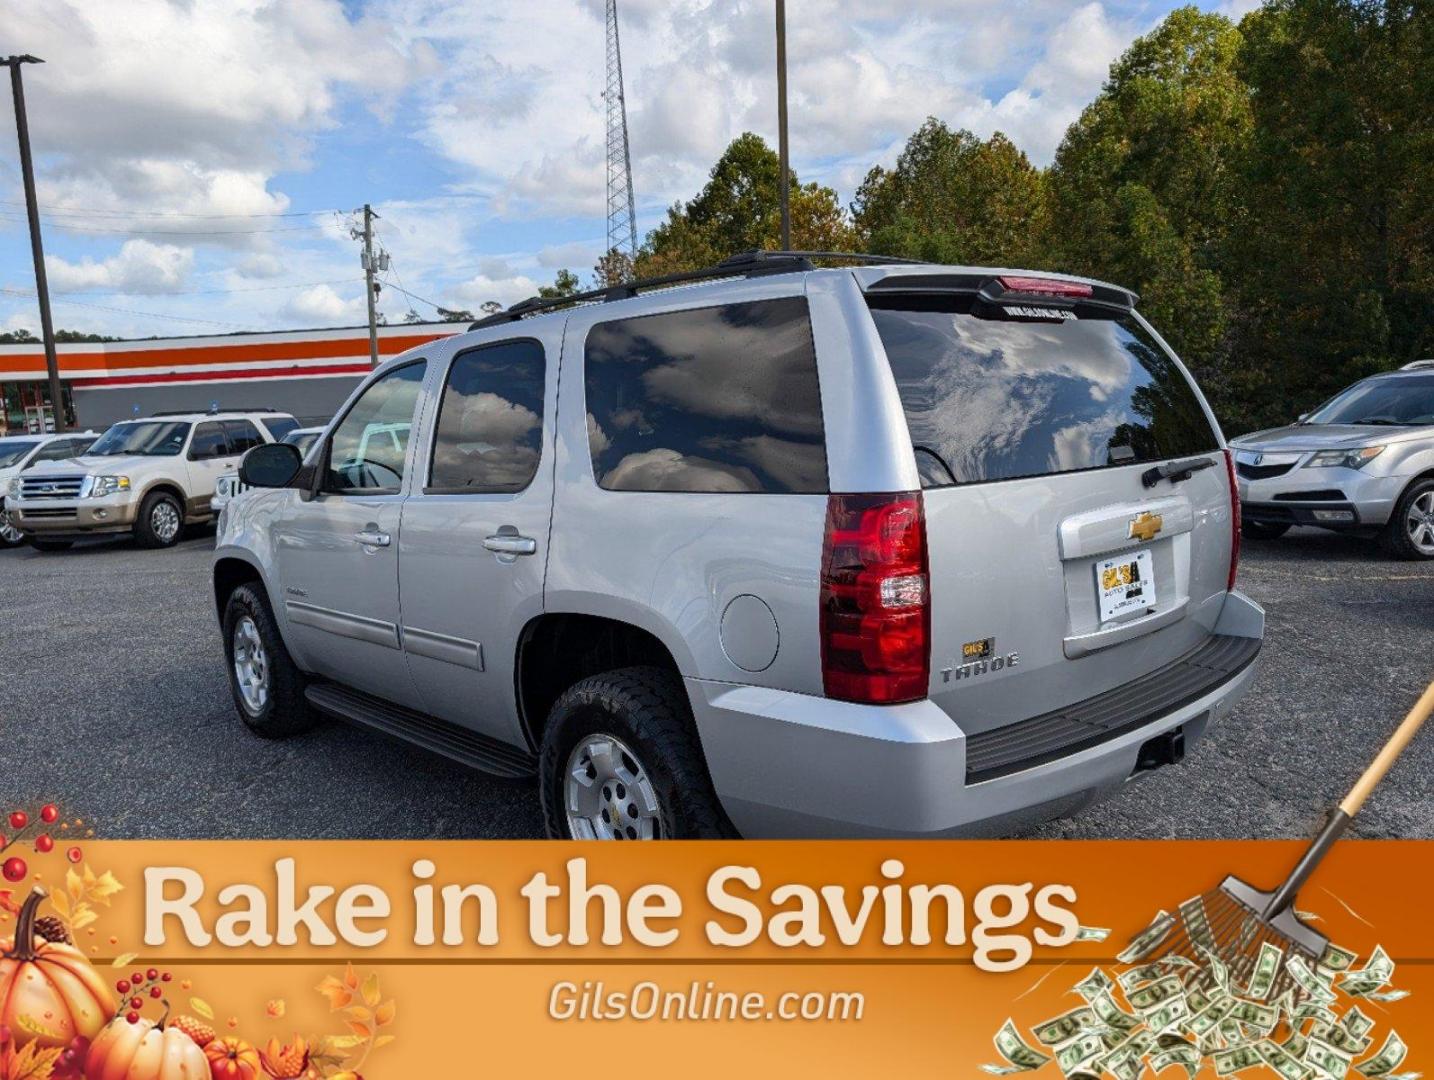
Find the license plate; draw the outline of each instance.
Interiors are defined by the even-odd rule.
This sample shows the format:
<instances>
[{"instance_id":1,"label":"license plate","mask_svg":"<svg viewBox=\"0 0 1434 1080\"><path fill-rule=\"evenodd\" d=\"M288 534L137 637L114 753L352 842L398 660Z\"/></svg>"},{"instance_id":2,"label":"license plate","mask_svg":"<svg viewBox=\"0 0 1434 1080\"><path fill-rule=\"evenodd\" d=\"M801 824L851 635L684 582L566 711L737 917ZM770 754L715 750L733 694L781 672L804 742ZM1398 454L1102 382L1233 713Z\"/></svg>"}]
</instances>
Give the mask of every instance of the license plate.
<instances>
[{"instance_id":1,"label":"license plate","mask_svg":"<svg viewBox=\"0 0 1434 1080\"><path fill-rule=\"evenodd\" d=\"M1157 606L1152 555L1148 550L1135 553L1101 561L1095 565L1097 594L1099 603L1100 622L1104 623L1137 612L1145 612Z\"/></svg>"}]
</instances>

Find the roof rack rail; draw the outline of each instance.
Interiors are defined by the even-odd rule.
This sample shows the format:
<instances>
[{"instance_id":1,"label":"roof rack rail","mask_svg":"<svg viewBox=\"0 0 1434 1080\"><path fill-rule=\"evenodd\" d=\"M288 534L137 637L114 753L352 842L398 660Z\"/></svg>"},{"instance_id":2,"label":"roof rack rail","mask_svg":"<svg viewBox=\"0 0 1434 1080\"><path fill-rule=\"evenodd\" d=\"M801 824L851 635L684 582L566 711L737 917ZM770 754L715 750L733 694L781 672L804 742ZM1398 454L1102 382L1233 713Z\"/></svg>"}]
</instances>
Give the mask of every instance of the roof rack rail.
<instances>
[{"instance_id":1,"label":"roof rack rail","mask_svg":"<svg viewBox=\"0 0 1434 1080\"><path fill-rule=\"evenodd\" d=\"M277 414L285 411L271 406L253 407L239 406L237 407L215 407L157 411L149 414L151 418L198 415L215 415L221 413L260 413Z\"/></svg>"},{"instance_id":2,"label":"roof rack rail","mask_svg":"<svg viewBox=\"0 0 1434 1080\"><path fill-rule=\"evenodd\" d=\"M846 252L753 250L730 256L713 266L608 286L560 297L531 297L471 323L468 329L473 330L517 321L526 316L580 303L609 302L633 298L644 290L714 279L743 276L748 277L814 270L816 260L844 261L870 265L891 264L919 265L921 261L891 256Z\"/></svg>"}]
</instances>

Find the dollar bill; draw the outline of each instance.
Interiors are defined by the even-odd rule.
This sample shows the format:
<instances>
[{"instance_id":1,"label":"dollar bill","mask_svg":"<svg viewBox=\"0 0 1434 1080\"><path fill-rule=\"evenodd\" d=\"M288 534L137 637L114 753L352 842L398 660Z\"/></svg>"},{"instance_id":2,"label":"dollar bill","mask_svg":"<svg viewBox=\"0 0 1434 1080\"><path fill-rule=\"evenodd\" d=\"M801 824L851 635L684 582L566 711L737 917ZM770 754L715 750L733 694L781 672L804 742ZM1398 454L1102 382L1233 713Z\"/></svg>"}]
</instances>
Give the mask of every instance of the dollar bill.
<instances>
[{"instance_id":1,"label":"dollar bill","mask_svg":"<svg viewBox=\"0 0 1434 1080\"><path fill-rule=\"evenodd\" d=\"M1143 983L1149 983L1165 976L1168 972L1167 966L1158 961L1134 967L1118 975L1117 979L1122 989L1128 993L1132 988Z\"/></svg>"},{"instance_id":2,"label":"dollar bill","mask_svg":"<svg viewBox=\"0 0 1434 1080\"><path fill-rule=\"evenodd\" d=\"M1272 1030L1278 1022L1279 1014L1277 1009L1273 1006L1242 999L1236 999L1234 1007L1227 1018L1250 1026L1258 1030L1263 1034Z\"/></svg>"},{"instance_id":3,"label":"dollar bill","mask_svg":"<svg viewBox=\"0 0 1434 1080\"><path fill-rule=\"evenodd\" d=\"M1057 1052L1057 1063L1062 1072L1069 1076L1078 1071L1093 1059L1105 1052L1105 1045L1097 1034L1086 1034L1080 1036Z\"/></svg>"},{"instance_id":4,"label":"dollar bill","mask_svg":"<svg viewBox=\"0 0 1434 1080\"><path fill-rule=\"evenodd\" d=\"M1296 1058L1304 1058L1308 1045L1308 1037L1298 1031L1293 1031L1280 1044L1285 1051Z\"/></svg>"},{"instance_id":5,"label":"dollar bill","mask_svg":"<svg viewBox=\"0 0 1434 1080\"><path fill-rule=\"evenodd\" d=\"M1149 955L1168 937L1176 922L1175 917L1162 909L1157 914L1152 923L1133 938L1128 946L1118 954L1117 958L1121 963L1128 964L1133 963Z\"/></svg>"},{"instance_id":6,"label":"dollar bill","mask_svg":"<svg viewBox=\"0 0 1434 1080\"><path fill-rule=\"evenodd\" d=\"M1114 1030L1127 1033L1140 1025L1141 1021L1125 1012L1114 1000L1108 991L1095 996L1089 1000L1091 1008L1101 1023Z\"/></svg>"},{"instance_id":7,"label":"dollar bill","mask_svg":"<svg viewBox=\"0 0 1434 1080\"><path fill-rule=\"evenodd\" d=\"M1355 1037L1365 1036L1375 1024L1374 1020L1366 1015L1358 1006L1354 1004L1344 1015L1340 1022L1341 1027Z\"/></svg>"},{"instance_id":8,"label":"dollar bill","mask_svg":"<svg viewBox=\"0 0 1434 1080\"><path fill-rule=\"evenodd\" d=\"M1201 951L1205 957L1207 971L1210 977L1222 991L1229 992L1230 988L1230 981L1228 969L1214 950L1201 949Z\"/></svg>"},{"instance_id":9,"label":"dollar bill","mask_svg":"<svg viewBox=\"0 0 1434 1080\"><path fill-rule=\"evenodd\" d=\"M1312 1036L1309 1040L1304 1059L1325 1075L1340 1080L1346 1076L1353 1057L1318 1037Z\"/></svg>"},{"instance_id":10,"label":"dollar bill","mask_svg":"<svg viewBox=\"0 0 1434 1080\"><path fill-rule=\"evenodd\" d=\"M1269 1040L1263 1040L1255 1045L1259 1053L1266 1063L1285 1080L1301 1080L1309 1074L1310 1069L1283 1047Z\"/></svg>"},{"instance_id":11,"label":"dollar bill","mask_svg":"<svg viewBox=\"0 0 1434 1080\"><path fill-rule=\"evenodd\" d=\"M1106 940L1112 931L1108 928L1082 926L1078 927L1075 941L1088 941L1101 942Z\"/></svg>"},{"instance_id":12,"label":"dollar bill","mask_svg":"<svg viewBox=\"0 0 1434 1080\"><path fill-rule=\"evenodd\" d=\"M1365 1076L1372 1077L1383 1076L1391 1072L1401 1064L1407 1055L1407 1047L1398 1034L1391 1030L1380 1050L1375 1056L1355 1066L1356 1070Z\"/></svg>"},{"instance_id":13,"label":"dollar bill","mask_svg":"<svg viewBox=\"0 0 1434 1080\"><path fill-rule=\"evenodd\" d=\"M1074 991L1089 1002L1095 997L1108 993L1115 984L1101 968L1097 967L1092 969L1091 973L1073 986Z\"/></svg>"},{"instance_id":14,"label":"dollar bill","mask_svg":"<svg viewBox=\"0 0 1434 1080\"><path fill-rule=\"evenodd\" d=\"M1336 995L1309 967L1301 956L1291 956L1286 964L1286 970L1299 987L1314 1001L1323 1005L1333 1003L1336 999Z\"/></svg>"},{"instance_id":15,"label":"dollar bill","mask_svg":"<svg viewBox=\"0 0 1434 1080\"><path fill-rule=\"evenodd\" d=\"M1035 1070L1052 1059L1028 1045L1020 1036L1013 1021L1008 1018L993 1039L996 1048L1009 1065L982 1065L983 1070L994 1075L1008 1075L1014 1072Z\"/></svg>"},{"instance_id":16,"label":"dollar bill","mask_svg":"<svg viewBox=\"0 0 1434 1080\"><path fill-rule=\"evenodd\" d=\"M1329 942L1318 961L1318 965L1322 968L1336 972L1347 970L1357 958L1357 954Z\"/></svg>"},{"instance_id":17,"label":"dollar bill","mask_svg":"<svg viewBox=\"0 0 1434 1080\"><path fill-rule=\"evenodd\" d=\"M1258 1001L1267 999L1279 972L1284 958L1284 950L1269 942L1262 942L1247 989L1246 996Z\"/></svg>"},{"instance_id":18,"label":"dollar bill","mask_svg":"<svg viewBox=\"0 0 1434 1080\"><path fill-rule=\"evenodd\" d=\"M1357 1035L1339 1023L1319 1021L1311 1028L1311 1036L1320 1039L1329 1045L1351 1056L1361 1053L1368 1047L1372 1040L1368 1035Z\"/></svg>"},{"instance_id":19,"label":"dollar bill","mask_svg":"<svg viewBox=\"0 0 1434 1080\"><path fill-rule=\"evenodd\" d=\"M1301 1025L1312 1020L1321 1023L1332 1025L1336 1023L1337 1019L1336 1014L1325 1005L1311 1001L1307 1001L1296 1006L1292 1018L1292 1024Z\"/></svg>"},{"instance_id":20,"label":"dollar bill","mask_svg":"<svg viewBox=\"0 0 1434 1080\"><path fill-rule=\"evenodd\" d=\"M1190 1017L1189 1007L1182 994L1168 1001L1147 1015L1145 1021L1148 1029L1157 1032L1168 1031L1176 1025Z\"/></svg>"},{"instance_id":21,"label":"dollar bill","mask_svg":"<svg viewBox=\"0 0 1434 1080\"><path fill-rule=\"evenodd\" d=\"M1366 996L1380 989L1389 983L1396 966L1381 946L1376 946L1369 959L1362 968L1343 972L1339 979L1339 986L1346 993L1352 996Z\"/></svg>"},{"instance_id":22,"label":"dollar bill","mask_svg":"<svg viewBox=\"0 0 1434 1080\"><path fill-rule=\"evenodd\" d=\"M1210 926L1202 897L1196 896L1182 903L1178 909L1191 941L1199 947L1213 951L1217 946Z\"/></svg>"},{"instance_id":23,"label":"dollar bill","mask_svg":"<svg viewBox=\"0 0 1434 1080\"><path fill-rule=\"evenodd\" d=\"M1227 1076L1263 1064L1263 1060L1256 1046L1248 1044L1218 1051L1213 1054L1213 1061L1216 1073L1221 1076Z\"/></svg>"},{"instance_id":24,"label":"dollar bill","mask_svg":"<svg viewBox=\"0 0 1434 1080\"><path fill-rule=\"evenodd\" d=\"M1377 992L1372 992L1362 995L1368 1000L1376 1002L1385 1003L1397 1001L1409 996L1409 991L1397 989L1390 989L1392 990Z\"/></svg>"},{"instance_id":25,"label":"dollar bill","mask_svg":"<svg viewBox=\"0 0 1434 1080\"><path fill-rule=\"evenodd\" d=\"M1144 1015L1174 997L1183 995L1183 984L1177 976L1169 975L1149 984L1137 988L1127 993L1126 997L1131 1006Z\"/></svg>"},{"instance_id":26,"label":"dollar bill","mask_svg":"<svg viewBox=\"0 0 1434 1080\"><path fill-rule=\"evenodd\" d=\"M1047 1046L1058 1046L1093 1028L1096 1021L1096 1015L1089 1006L1082 1006L1044 1022L1031 1030L1038 1041Z\"/></svg>"},{"instance_id":27,"label":"dollar bill","mask_svg":"<svg viewBox=\"0 0 1434 1080\"><path fill-rule=\"evenodd\" d=\"M1197 1038L1217 1029L1218 1025L1228 1016L1235 1006L1235 1001L1227 997L1215 1001L1206 1008L1192 1016L1187 1027Z\"/></svg>"},{"instance_id":28,"label":"dollar bill","mask_svg":"<svg viewBox=\"0 0 1434 1080\"><path fill-rule=\"evenodd\" d=\"M1178 1064L1185 1068L1188 1076L1193 1079L1202 1062L1202 1056L1195 1046L1188 1044L1173 1046L1154 1055L1150 1061L1151 1068L1157 1073L1161 1072L1172 1065Z\"/></svg>"}]
</instances>

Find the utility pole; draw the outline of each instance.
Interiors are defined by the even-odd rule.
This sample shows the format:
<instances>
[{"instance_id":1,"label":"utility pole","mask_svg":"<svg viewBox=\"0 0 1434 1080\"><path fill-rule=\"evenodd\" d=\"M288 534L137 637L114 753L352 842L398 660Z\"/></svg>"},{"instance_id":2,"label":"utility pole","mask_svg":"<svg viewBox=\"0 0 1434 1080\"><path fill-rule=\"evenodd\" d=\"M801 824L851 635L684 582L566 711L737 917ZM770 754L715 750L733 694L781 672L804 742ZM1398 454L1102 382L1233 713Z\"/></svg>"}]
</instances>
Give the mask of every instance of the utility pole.
<instances>
[{"instance_id":1,"label":"utility pole","mask_svg":"<svg viewBox=\"0 0 1434 1080\"><path fill-rule=\"evenodd\" d=\"M43 342L46 358L49 392L55 432L61 433L67 430L63 393L59 375L55 338L50 306L41 232L21 74L22 65L44 62L32 55L11 55L0 62L9 67L23 181L40 313ZM43 409L40 422L43 434Z\"/></svg>"},{"instance_id":2,"label":"utility pole","mask_svg":"<svg viewBox=\"0 0 1434 1080\"><path fill-rule=\"evenodd\" d=\"M373 233L372 222L376 216L371 209L371 205L366 203L362 209L364 217L363 234L364 249L362 259L365 275L371 365L375 367L379 364L377 336L375 281L376 266L373 249Z\"/></svg>"},{"instance_id":3,"label":"utility pole","mask_svg":"<svg viewBox=\"0 0 1434 1080\"><path fill-rule=\"evenodd\" d=\"M785 0L775 0L776 19L777 73L779 139L780 185L780 246L782 250L791 250L791 238L787 91L786 37Z\"/></svg>"}]
</instances>

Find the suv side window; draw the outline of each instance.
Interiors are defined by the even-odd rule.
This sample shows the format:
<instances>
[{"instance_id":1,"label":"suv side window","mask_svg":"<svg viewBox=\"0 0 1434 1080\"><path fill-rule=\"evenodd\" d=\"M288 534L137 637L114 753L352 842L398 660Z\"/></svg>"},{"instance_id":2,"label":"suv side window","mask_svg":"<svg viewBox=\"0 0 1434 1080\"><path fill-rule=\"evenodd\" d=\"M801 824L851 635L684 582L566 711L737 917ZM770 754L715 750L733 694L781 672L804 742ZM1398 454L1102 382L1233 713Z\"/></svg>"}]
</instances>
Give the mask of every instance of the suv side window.
<instances>
[{"instance_id":1,"label":"suv side window","mask_svg":"<svg viewBox=\"0 0 1434 1080\"><path fill-rule=\"evenodd\" d=\"M205 460L228 456L229 452L229 444L222 422L212 421L197 424L191 443L188 456L190 460Z\"/></svg>"},{"instance_id":2,"label":"suv side window","mask_svg":"<svg viewBox=\"0 0 1434 1080\"><path fill-rule=\"evenodd\" d=\"M367 387L335 430L329 444L322 487L327 491L354 494L396 493L402 485L406 469L406 453L416 407L426 370L426 361L417 361L391 371Z\"/></svg>"},{"instance_id":3,"label":"suv side window","mask_svg":"<svg viewBox=\"0 0 1434 1080\"><path fill-rule=\"evenodd\" d=\"M591 328L586 345L585 380L589 442L596 479L603 489L627 491L825 493L828 485L823 425L814 348L806 299L795 297L711 307L600 323Z\"/></svg>"},{"instance_id":4,"label":"suv side window","mask_svg":"<svg viewBox=\"0 0 1434 1080\"><path fill-rule=\"evenodd\" d=\"M228 436L231 454L243 454L253 447L264 444L264 439L253 423L247 420L228 420L223 422L224 428Z\"/></svg>"},{"instance_id":5,"label":"suv side window","mask_svg":"<svg viewBox=\"0 0 1434 1080\"><path fill-rule=\"evenodd\" d=\"M542 446L545 357L540 342L525 339L477 348L456 356L450 368L440 407L427 493L512 493L526 488L537 471Z\"/></svg>"},{"instance_id":6,"label":"suv side window","mask_svg":"<svg viewBox=\"0 0 1434 1080\"><path fill-rule=\"evenodd\" d=\"M275 442L282 441L283 437L300 426L297 420L291 416L275 416L271 417L262 417L260 421Z\"/></svg>"},{"instance_id":7,"label":"suv side window","mask_svg":"<svg viewBox=\"0 0 1434 1080\"><path fill-rule=\"evenodd\" d=\"M90 444L94 440L86 439L82 440L58 439L45 444L33 457L32 464L44 461L61 461L81 454Z\"/></svg>"}]
</instances>

